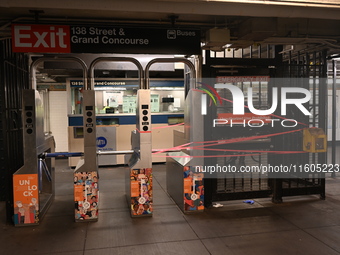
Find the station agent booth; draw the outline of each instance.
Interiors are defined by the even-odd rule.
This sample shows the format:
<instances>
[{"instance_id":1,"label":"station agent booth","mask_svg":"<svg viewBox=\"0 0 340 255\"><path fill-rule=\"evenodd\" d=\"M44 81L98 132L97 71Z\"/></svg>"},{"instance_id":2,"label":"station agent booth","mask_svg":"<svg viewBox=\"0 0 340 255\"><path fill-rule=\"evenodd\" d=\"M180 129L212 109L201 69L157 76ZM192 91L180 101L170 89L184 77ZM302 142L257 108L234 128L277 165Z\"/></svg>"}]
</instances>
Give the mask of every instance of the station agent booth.
<instances>
[{"instance_id":1,"label":"station agent booth","mask_svg":"<svg viewBox=\"0 0 340 255\"><path fill-rule=\"evenodd\" d=\"M138 83L138 79L133 79L95 78L94 88L96 96L96 113L97 135L97 149L101 151L108 151L112 150L121 151L131 149L130 135L136 124L136 110ZM184 80L179 78L173 79L152 79L150 83L151 99L152 129L152 148L157 149L168 148L173 146L173 130L183 130L184 114ZM77 152L82 151L83 145L82 110L82 89L81 80L74 78L67 79L68 107L68 140L69 152ZM113 165L120 165L124 164L124 155L98 155L98 162L99 166ZM165 154L161 154L153 157L153 162L166 162ZM76 156L69 159L69 166L75 167L79 159Z\"/></svg>"}]
</instances>

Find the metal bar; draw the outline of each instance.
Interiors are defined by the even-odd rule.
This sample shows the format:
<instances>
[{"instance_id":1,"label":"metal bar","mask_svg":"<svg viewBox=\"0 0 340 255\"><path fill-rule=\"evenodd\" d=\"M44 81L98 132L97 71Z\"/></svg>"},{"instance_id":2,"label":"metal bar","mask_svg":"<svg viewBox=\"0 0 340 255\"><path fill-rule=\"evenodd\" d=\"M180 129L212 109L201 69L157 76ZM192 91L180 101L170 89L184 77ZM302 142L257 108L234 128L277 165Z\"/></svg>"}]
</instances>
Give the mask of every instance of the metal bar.
<instances>
[{"instance_id":1,"label":"metal bar","mask_svg":"<svg viewBox=\"0 0 340 255\"><path fill-rule=\"evenodd\" d=\"M313 124L312 124L314 128L316 125L316 93L316 79L317 75L316 70L316 63L317 61L316 56L316 52L314 52L313 55ZM320 100L317 101L320 102ZM320 82L319 85L320 87Z\"/></svg>"},{"instance_id":2,"label":"metal bar","mask_svg":"<svg viewBox=\"0 0 340 255\"><path fill-rule=\"evenodd\" d=\"M56 152L54 153L44 153L40 155L39 154L39 158L44 158L44 157L48 158L59 157L79 157L84 156L84 153L82 152ZM118 151L109 150L107 151L97 151L97 155L119 155L132 154L136 151L132 150L128 150ZM163 153L173 152L177 152L182 150L165 150L167 151ZM152 152L160 152L164 150L158 149L153 149Z\"/></svg>"},{"instance_id":3,"label":"metal bar","mask_svg":"<svg viewBox=\"0 0 340 255\"><path fill-rule=\"evenodd\" d=\"M89 88L90 86L93 90L94 88L94 71L95 67L98 63L105 62L130 62L136 65L139 75L139 89L144 89L143 68L139 61L137 59L125 57L99 57L92 61L92 62L89 69L90 81Z\"/></svg>"},{"instance_id":4,"label":"metal bar","mask_svg":"<svg viewBox=\"0 0 340 255\"><path fill-rule=\"evenodd\" d=\"M196 79L197 78L196 76L195 67L192 62L186 59L180 58L155 58L149 62L145 68L145 78L146 82L145 85L145 89L149 89L150 87L149 82L150 84L149 75L149 70L152 65L156 63L173 63L180 62L186 64L189 68L191 72L191 77ZM190 84L190 88L196 88L196 82L191 82ZM183 88L186 90L184 91L189 91L188 88Z\"/></svg>"},{"instance_id":5,"label":"metal bar","mask_svg":"<svg viewBox=\"0 0 340 255\"><path fill-rule=\"evenodd\" d=\"M259 83L259 109L261 109L262 105L262 87L261 89L262 85L261 80Z\"/></svg>"},{"instance_id":6,"label":"metal bar","mask_svg":"<svg viewBox=\"0 0 340 255\"><path fill-rule=\"evenodd\" d=\"M97 155L119 155L132 154L136 151L132 150L127 150L125 151L97 151Z\"/></svg>"},{"instance_id":7,"label":"metal bar","mask_svg":"<svg viewBox=\"0 0 340 255\"><path fill-rule=\"evenodd\" d=\"M304 66L300 63L302 62L301 59L300 51L298 51L297 54L297 64L296 62L297 68L297 72L296 77L300 77L302 73L301 70L303 67Z\"/></svg>"},{"instance_id":8,"label":"metal bar","mask_svg":"<svg viewBox=\"0 0 340 255\"><path fill-rule=\"evenodd\" d=\"M323 77L320 79L319 86L319 113L318 122L319 127L324 129L327 134L328 110L327 112L328 106L328 88L326 79L327 77L327 59L326 61L327 54L327 50L322 50L324 51L319 52L319 57L321 65L318 66L319 70L319 77ZM320 196L321 199L325 199L325 174L321 174L319 178L319 182L321 191ZM318 158L318 163L327 163L327 158L326 153L319 153ZM320 98L323 99L323 104L320 103Z\"/></svg>"},{"instance_id":9,"label":"metal bar","mask_svg":"<svg viewBox=\"0 0 340 255\"><path fill-rule=\"evenodd\" d=\"M314 50L312 63L313 69L312 77L313 81L313 104L312 106L313 112L312 127L316 127L316 117L317 111L316 113L317 108L316 99L316 76L317 78L316 70L316 66L317 60L316 53ZM310 63L310 56L307 52L306 54L306 65L308 66ZM316 158L316 156L314 152L312 155L312 163L315 164ZM309 73L305 76L307 77L310 77L309 68L307 68L308 72ZM313 175L313 182L315 181L314 174ZM318 101L319 103L319 100Z\"/></svg>"},{"instance_id":10,"label":"metal bar","mask_svg":"<svg viewBox=\"0 0 340 255\"><path fill-rule=\"evenodd\" d=\"M336 157L336 87L337 69L337 61L335 60L332 61L333 67L333 77L332 96L332 164L335 165ZM331 176L334 177L335 177L335 173L332 173Z\"/></svg>"},{"instance_id":11,"label":"metal bar","mask_svg":"<svg viewBox=\"0 0 340 255\"><path fill-rule=\"evenodd\" d=\"M82 152L57 152L53 153L44 153L41 155L39 156L48 158L59 157L61 158L66 157L79 157L84 155L84 153Z\"/></svg>"},{"instance_id":12,"label":"metal bar","mask_svg":"<svg viewBox=\"0 0 340 255\"><path fill-rule=\"evenodd\" d=\"M46 175L48 181L50 182L52 181L52 177L47 165L45 160L42 159L41 161L42 167Z\"/></svg>"},{"instance_id":13,"label":"metal bar","mask_svg":"<svg viewBox=\"0 0 340 255\"><path fill-rule=\"evenodd\" d=\"M262 47L260 43L258 46L258 58L262 58Z\"/></svg>"},{"instance_id":14,"label":"metal bar","mask_svg":"<svg viewBox=\"0 0 340 255\"><path fill-rule=\"evenodd\" d=\"M42 173L43 165L42 161L44 161L40 158L38 162L38 188L40 193L42 190Z\"/></svg>"},{"instance_id":15,"label":"metal bar","mask_svg":"<svg viewBox=\"0 0 340 255\"><path fill-rule=\"evenodd\" d=\"M59 62L63 61L72 62L76 62L80 64L83 70L83 77L84 81L83 85L84 89L88 89L89 86L86 86L87 82L87 68L86 63L82 60L76 57L64 57L66 58L58 57L43 57L36 60L31 64L30 69L30 85L29 85L31 89L36 89L37 86L36 81L36 72L37 66L41 63L46 61Z\"/></svg>"},{"instance_id":16,"label":"metal bar","mask_svg":"<svg viewBox=\"0 0 340 255\"><path fill-rule=\"evenodd\" d=\"M116 155L133 154L135 152L140 152L137 150L138 151L134 150L127 150L123 151L97 151L97 155ZM152 153L158 152L162 152L164 150L158 149L152 149ZM182 150L165 150L167 151L163 153L174 152L178 152Z\"/></svg>"},{"instance_id":17,"label":"metal bar","mask_svg":"<svg viewBox=\"0 0 340 255\"><path fill-rule=\"evenodd\" d=\"M266 58L270 58L270 45L267 45L267 50L266 54L267 54Z\"/></svg>"},{"instance_id":18,"label":"metal bar","mask_svg":"<svg viewBox=\"0 0 340 255\"><path fill-rule=\"evenodd\" d=\"M293 72L292 69L293 71L293 67L292 52L290 51L288 52L289 56L288 69L289 74L289 78L293 77L293 73L292 75Z\"/></svg>"}]
</instances>

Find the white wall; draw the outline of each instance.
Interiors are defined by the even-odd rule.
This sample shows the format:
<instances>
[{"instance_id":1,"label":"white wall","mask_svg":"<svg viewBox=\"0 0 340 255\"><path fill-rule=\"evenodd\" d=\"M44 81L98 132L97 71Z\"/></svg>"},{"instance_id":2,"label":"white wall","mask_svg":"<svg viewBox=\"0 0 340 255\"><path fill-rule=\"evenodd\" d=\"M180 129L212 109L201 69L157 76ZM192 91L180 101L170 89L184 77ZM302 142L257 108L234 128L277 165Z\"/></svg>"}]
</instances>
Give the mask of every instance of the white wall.
<instances>
[{"instance_id":1,"label":"white wall","mask_svg":"<svg viewBox=\"0 0 340 255\"><path fill-rule=\"evenodd\" d=\"M67 126L68 128L67 105L67 91L49 91L49 99L50 121L50 131L51 131L56 143L56 152L64 152L68 151L68 131Z\"/></svg>"}]
</instances>

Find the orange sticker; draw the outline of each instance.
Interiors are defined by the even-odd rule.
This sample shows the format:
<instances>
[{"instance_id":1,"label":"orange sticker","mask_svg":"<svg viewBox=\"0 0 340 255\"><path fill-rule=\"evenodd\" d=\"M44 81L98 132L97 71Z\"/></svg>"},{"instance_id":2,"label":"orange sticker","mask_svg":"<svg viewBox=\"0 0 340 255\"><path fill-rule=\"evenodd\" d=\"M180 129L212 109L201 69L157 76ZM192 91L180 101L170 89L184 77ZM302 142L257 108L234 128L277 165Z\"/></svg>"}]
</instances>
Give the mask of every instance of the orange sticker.
<instances>
[{"instance_id":1,"label":"orange sticker","mask_svg":"<svg viewBox=\"0 0 340 255\"><path fill-rule=\"evenodd\" d=\"M84 189L83 185L74 185L74 201L83 201L84 199L83 189Z\"/></svg>"},{"instance_id":2,"label":"orange sticker","mask_svg":"<svg viewBox=\"0 0 340 255\"><path fill-rule=\"evenodd\" d=\"M184 181L184 193L191 193L192 191L192 185L193 183L192 178L185 178Z\"/></svg>"},{"instance_id":3,"label":"orange sticker","mask_svg":"<svg viewBox=\"0 0 340 255\"><path fill-rule=\"evenodd\" d=\"M39 201L38 178L38 174L18 174L13 176L13 187L14 209L14 224L30 224L39 222L38 213L39 215Z\"/></svg>"},{"instance_id":4,"label":"orange sticker","mask_svg":"<svg viewBox=\"0 0 340 255\"><path fill-rule=\"evenodd\" d=\"M131 181L131 197L139 197L140 195L140 186L138 181Z\"/></svg>"},{"instance_id":5,"label":"orange sticker","mask_svg":"<svg viewBox=\"0 0 340 255\"><path fill-rule=\"evenodd\" d=\"M204 210L204 205L200 205L202 206L198 206L197 209L200 210Z\"/></svg>"},{"instance_id":6,"label":"orange sticker","mask_svg":"<svg viewBox=\"0 0 340 255\"><path fill-rule=\"evenodd\" d=\"M32 202L32 198L37 199L34 201L38 201L38 175L36 174L19 174L13 176L14 194L14 202L19 201L24 204L29 204Z\"/></svg>"}]
</instances>

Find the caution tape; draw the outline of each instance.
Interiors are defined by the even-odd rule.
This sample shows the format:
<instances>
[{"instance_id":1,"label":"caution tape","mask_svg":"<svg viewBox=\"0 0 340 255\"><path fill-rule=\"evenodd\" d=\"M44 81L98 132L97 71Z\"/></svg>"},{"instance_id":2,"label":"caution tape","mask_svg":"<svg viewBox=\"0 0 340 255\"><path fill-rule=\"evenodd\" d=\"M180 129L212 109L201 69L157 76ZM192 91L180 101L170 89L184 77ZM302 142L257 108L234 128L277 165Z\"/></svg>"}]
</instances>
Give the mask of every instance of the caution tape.
<instances>
[{"instance_id":1,"label":"caution tape","mask_svg":"<svg viewBox=\"0 0 340 255\"><path fill-rule=\"evenodd\" d=\"M173 157L226 157L249 156L253 156L260 155L265 153L280 154L294 154L307 153L304 151L276 151L254 150L250 150L228 149L219 149L205 148L207 147L216 146L253 140L266 138L281 135L302 131L304 129L299 129L283 132L256 136L236 138L223 140L208 141L196 142L192 142L184 144L174 147L166 149L161 149L153 153L153 155L164 153L177 150L200 150L213 151L236 152L255 152L257 153L245 154L240 154L216 155L194 156L170 156ZM201 145L192 146L192 145L196 143Z\"/></svg>"},{"instance_id":2,"label":"caution tape","mask_svg":"<svg viewBox=\"0 0 340 255\"><path fill-rule=\"evenodd\" d=\"M177 123L179 124L168 125L157 127L152 127L152 131L154 129L159 129L172 127L184 125L184 123Z\"/></svg>"}]
</instances>

